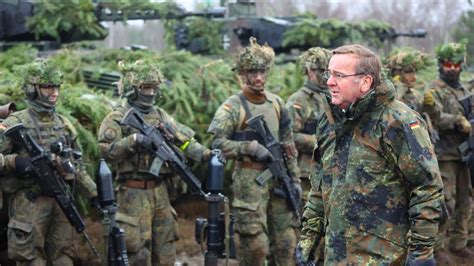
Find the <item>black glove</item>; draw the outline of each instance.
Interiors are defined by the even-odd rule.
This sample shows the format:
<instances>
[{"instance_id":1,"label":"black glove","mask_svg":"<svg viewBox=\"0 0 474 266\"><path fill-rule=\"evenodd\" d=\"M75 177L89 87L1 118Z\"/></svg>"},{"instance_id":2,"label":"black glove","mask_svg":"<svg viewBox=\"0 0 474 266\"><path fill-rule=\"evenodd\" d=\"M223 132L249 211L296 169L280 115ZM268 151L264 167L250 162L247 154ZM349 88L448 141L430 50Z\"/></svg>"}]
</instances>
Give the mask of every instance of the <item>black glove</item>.
<instances>
[{"instance_id":1,"label":"black glove","mask_svg":"<svg viewBox=\"0 0 474 266\"><path fill-rule=\"evenodd\" d=\"M20 176L24 176L29 174L33 172L34 168L34 166L31 161L30 157L15 156L15 174L19 175Z\"/></svg>"},{"instance_id":2,"label":"black glove","mask_svg":"<svg viewBox=\"0 0 474 266\"><path fill-rule=\"evenodd\" d=\"M142 134L138 133L136 133L135 135L134 133L134 138L137 149L141 151L152 152L156 150L156 148L151 138Z\"/></svg>"}]
</instances>

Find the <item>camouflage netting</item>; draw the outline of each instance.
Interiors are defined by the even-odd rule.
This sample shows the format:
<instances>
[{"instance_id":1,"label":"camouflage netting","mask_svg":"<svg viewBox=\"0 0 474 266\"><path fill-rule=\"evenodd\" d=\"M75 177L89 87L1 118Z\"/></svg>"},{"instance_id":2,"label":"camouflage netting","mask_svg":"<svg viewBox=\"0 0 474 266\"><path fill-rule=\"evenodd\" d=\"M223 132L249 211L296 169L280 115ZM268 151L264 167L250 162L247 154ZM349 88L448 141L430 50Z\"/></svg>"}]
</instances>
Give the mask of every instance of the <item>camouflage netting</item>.
<instances>
[{"instance_id":1,"label":"camouflage netting","mask_svg":"<svg viewBox=\"0 0 474 266\"><path fill-rule=\"evenodd\" d=\"M438 45L435 49L436 54L437 58L440 62L445 61L449 61L457 63L462 63L466 61L466 47L467 43L465 42L461 42L459 43L450 43Z\"/></svg>"},{"instance_id":2,"label":"camouflage netting","mask_svg":"<svg viewBox=\"0 0 474 266\"><path fill-rule=\"evenodd\" d=\"M398 48L392 51L388 57L384 60L386 66L390 71L391 73L398 72L414 72L425 68L431 64L431 61L428 55L412 48L405 47L407 48Z\"/></svg>"},{"instance_id":3,"label":"camouflage netting","mask_svg":"<svg viewBox=\"0 0 474 266\"><path fill-rule=\"evenodd\" d=\"M274 62L275 58L275 54L272 48L266 44L264 45L259 45L255 37L250 37L248 46L244 48L238 53L236 61L232 68L233 72L238 72L244 70L256 70L254 69L266 70L270 69Z\"/></svg>"}]
</instances>

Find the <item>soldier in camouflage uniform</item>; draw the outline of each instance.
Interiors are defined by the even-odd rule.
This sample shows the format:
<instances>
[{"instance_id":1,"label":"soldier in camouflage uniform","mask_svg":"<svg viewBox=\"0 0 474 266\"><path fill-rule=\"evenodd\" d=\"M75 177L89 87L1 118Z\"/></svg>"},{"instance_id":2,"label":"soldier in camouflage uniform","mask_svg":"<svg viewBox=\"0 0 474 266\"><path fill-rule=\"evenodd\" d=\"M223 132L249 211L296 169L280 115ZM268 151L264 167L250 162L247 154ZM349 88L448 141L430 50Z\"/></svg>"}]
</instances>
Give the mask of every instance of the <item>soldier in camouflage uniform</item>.
<instances>
[{"instance_id":1,"label":"soldier in camouflage uniform","mask_svg":"<svg viewBox=\"0 0 474 266\"><path fill-rule=\"evenodd\" d=\"M3 189L10 193L14 193L10 208L10 220L8 226L8 257L20 265L73 265L73 258L79 257L73 244L73 239L81 237L70 224L53 197L42 194L39 186L29 174L34 166L25 150L18 146L2 134L7 128L22 123L34 140L48 152L53 142L61 141L65 147L78 150L77 135L75 128L66 118L58 114L55 109L63 76L59 70L47 61L39 61L21 67L18 71L24 77L23 86L26 95L27 109L11 114L0 126L0 143L1 151L4 155L1 165L1 170L5 175ZM81 164L71 156L70 160L76 167L76 174L70 173L63 176L70 186L74 183L85 196L93 200L97 195L96 186Z\"/></svg>"},{"instance_id":2,"label":"soldier in camouflage uniform","mask_svg":"<svg viewBox=\"0 0 474 266\"><path fill-rule=\"evenodd\" d=\"M436 51L439 69L439 78L431 83L426 89L423 107L432 116L441 139L436 145L436 151L439 162L439 166L445 187L445 197L448 208L454 214L451 234L450 232L449 248L453 254L463 257L472 256L474 252L466 247L468 234L468 223L471 216L471 190L470 173L468 167L462 160L458 148L461 143L467 140L472 131L471 125L464 115L464 111L459 99L472 93L467 87L462 85L459 78L461 70L461 66L465 59L466 47L464 43L449 43L437 47ZM446 233L447 227L442 230L437 250L441 257L446 257L443 245L443 238Z\"/></svg>"},{"instance_id":3,"label":"soldier in camouflage uniform","mask_svg":"<svg viewBox=\"0 0 474 266\"><path fill-rule=\"evenodd\" d=\"M416 85L416 72L427 65L428 58L426 54L420 52L409 48L399 49L393 51L386 59L390 76L396 87L396 99L403 102L416 111L420 112L423 99L423 95L418 91L422 88Z\"/></svg>"},{"instance_id":4,"label":"soldier in camouflage uniform","mask_svg":"<svg viewBox=\"0 0 474 266\"><path fill-rule=\"evenodd\" d=\"M311 212L313 217L306 216L299 244L305 259L312 247L324 234L325 240L325 264L366 265L379 265L383 264L434 265L433 250L440 214L440 204L442 200L442 183L433 146L430 141L423 119L405 104L395 100L395 91L392 83L381 79L381 63L374 53L361 45L345 45L334 50L328 68L328 85L331 95L331 102L334 106L326 108L317 128L314 158L321 165L320 184L312 184L312 190L319 190L315 198L311 192L306 211Z\"/></svg>"},{"instance_id":5,"label":"soldier in camouflage uniform","mask_svg":"<svg viewBox=\"0 0 474 266\"><path fill-rule=\"evenodd\" d=\"M240 265L265 265L266 256L270 256L269 265L294 265L294 251L296 244L296 230L299 225L299 220L295 219L284 199L276 195L273 191L278 184L272 176L265 163L272 159L272 155L257 139L247 127L245 121L255 115L262 114L273 136L278 140L286 154L287 158L286 162L294 185L301 192L300 176L296 161L297 152L294 144L291 121L287 110L281 98L267 91L265 85L267 74L274 60L274 50L267 45L261 46L257 44L255 38L251 37L249 46L240 51L233 69L238 75L238 81L242 91L239 95L232 96L219 107L207 131L214 135L213 147L222 149L227 158L237 160L233 173L232 191L234 196L232 204L236 220L235 228L240 237ZM262 174L267 180L262 187L254 180Z\"/></svg>"},{"instance_id":6,"label":"soldier in camouflage uniform","mask_svg":"<svg viewBox=\"0 0 474 266\"><path fill-rule=\"evenodd\" d=\"M286 105L293 123L294 140L298 153L298 164L301 174L301 178L303 190L303 201L306 202L306 195L309 191L310 187L309 177L315 172L316 166L312 159L312 155L315 139L316 126L323 112L323 97L329 94L324 76L331 54L329 50L322 48L316 47L308 50L300 56L300 66L303 73L307 78L305 85L289 97Z\"/></svg>"},{"instance_id":7,"label":"soldier in camouflage uniform","mask_svg":"<svg viewBox=\"0 0 474 266\"><path fill-rule=\"evenodd\" d=\"M170 203L166 185L164 179L171 178L174 174L168 166L162 165L158 176L153 175L151 169L154 158L151 152L151 139L139 133L134 129L128 126L121 125L120 122L128 110L133 108L140 113L148 124L166 128L175 145L181 149L187 156L197 162L206 161L210 156L212 152L194 140L194 132L187 127L178 123L163 110L154 106L155 97L164 78L155 63L146 61L138 61L131 64L122 64L121 93L126 99L125 103L117 108L106 117L100 127L98 137L99 145L103 156L113 166L118 184L117 200L119 207L116 220L125 231L127 251L131 265L174 265L176 255L175 242L178 236L176 218L176 214Z\"/></svg>"}]
</instances>

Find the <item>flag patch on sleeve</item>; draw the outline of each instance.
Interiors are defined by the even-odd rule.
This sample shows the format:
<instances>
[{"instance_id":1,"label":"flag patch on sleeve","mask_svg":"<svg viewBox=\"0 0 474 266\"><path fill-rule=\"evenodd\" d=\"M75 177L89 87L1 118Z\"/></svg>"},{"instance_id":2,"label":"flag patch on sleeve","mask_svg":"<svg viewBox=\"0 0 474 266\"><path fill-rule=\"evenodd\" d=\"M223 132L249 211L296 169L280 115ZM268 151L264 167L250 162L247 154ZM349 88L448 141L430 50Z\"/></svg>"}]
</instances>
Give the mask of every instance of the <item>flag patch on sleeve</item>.
<instances>
[{"instance_id":1,"label":"flag patch on sleeve","mask_svg":"<svg viewBox=\"0 0 474 266\"><path fill-rule=\"evenodd\" d=\"M412 130L420 127L420 125L418 121L413 121L409 123L410 127Z\"/></svg>"},{"instance_id":2,"label":"flag patch on sleeve","mask_svg":"<svg viewBox=\"0 0 474 266\"><path fill-rule=\"evenodd\" d=\"M303 106L299 103L295 102L293 105L293 107L297 109L301 109L302 107Z\"/></svg>"}]
</instances>

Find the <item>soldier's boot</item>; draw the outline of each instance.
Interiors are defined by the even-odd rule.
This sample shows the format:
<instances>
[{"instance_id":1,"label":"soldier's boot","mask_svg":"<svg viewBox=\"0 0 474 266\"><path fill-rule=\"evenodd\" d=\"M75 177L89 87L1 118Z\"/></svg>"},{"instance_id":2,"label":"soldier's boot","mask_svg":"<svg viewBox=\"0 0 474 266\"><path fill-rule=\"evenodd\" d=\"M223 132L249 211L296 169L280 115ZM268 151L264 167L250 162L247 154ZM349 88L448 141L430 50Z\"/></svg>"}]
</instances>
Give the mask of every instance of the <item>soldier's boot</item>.
<instances>
[{"instance_id":1,"label":"soldier's boot","mask_svg":"<svg viewBox=\"0 0 474 266\"><path fill-rule=\"evenodd\" d=\"M453 261L448 253L443 249L437 249L434 254L435 260L437 265L440 266L446 265L446 266L450 265L454 265L454 261Z\"/></svg>"}]
</instances>

